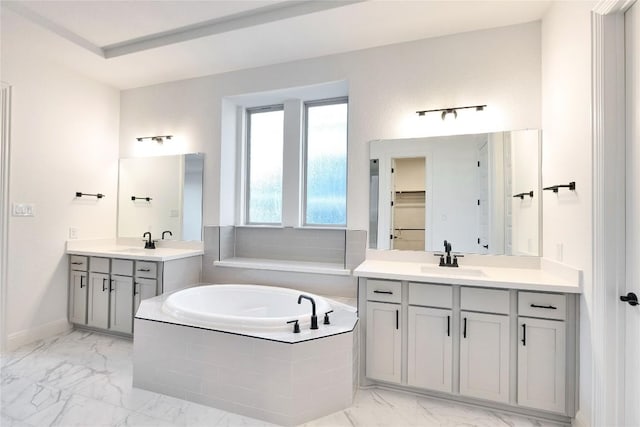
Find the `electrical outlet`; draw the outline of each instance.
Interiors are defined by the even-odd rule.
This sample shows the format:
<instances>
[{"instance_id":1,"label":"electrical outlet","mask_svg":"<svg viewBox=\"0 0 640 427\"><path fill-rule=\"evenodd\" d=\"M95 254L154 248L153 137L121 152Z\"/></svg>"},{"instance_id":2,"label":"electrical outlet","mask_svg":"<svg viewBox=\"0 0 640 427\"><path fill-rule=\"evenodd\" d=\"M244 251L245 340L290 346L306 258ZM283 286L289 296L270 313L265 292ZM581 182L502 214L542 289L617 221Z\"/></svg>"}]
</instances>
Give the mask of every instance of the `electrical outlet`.
<instances>
[{"instance_id":1,"label":"electrical outlet","mask_svg":"<svg viewBox=\"0 0 640 427\"><path fill-rule=\"evenodd\" d=\"M77 227L70 227L69 230L69 239L78 239L79 231Z\"/></svg>"},{"instance_id":2,"label":"electrical outlet","mask_svg":"<svg viewBox=\"0 0 640 427\"><path fill-rule=\"evenodd\" d=\"M31 217L35 216L35 208L34 204L20 203L13 203L12 210L12 215L16 217Z\"/></svg>"}]
</instances>

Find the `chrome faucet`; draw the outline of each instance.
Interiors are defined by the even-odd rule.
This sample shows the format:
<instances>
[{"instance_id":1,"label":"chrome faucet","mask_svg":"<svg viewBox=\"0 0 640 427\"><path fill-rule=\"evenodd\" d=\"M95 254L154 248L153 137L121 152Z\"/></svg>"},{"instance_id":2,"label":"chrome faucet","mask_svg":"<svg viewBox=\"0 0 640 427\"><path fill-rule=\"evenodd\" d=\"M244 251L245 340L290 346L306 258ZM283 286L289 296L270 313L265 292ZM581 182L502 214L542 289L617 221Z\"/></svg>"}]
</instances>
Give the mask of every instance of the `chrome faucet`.
<instances>
[{"instance_id":1,"label":"chrome faucet","mask_svg":"<svg viewBox=\"0 0 640 427\"><path fill-rule=\"evenodd\" d=\"M313 298L303 294L298 297L298 304L301 304L302 299L306 299L310 301L312 305L311 325L310 329L318 329L318 325L316 311L316 306L315 302Z\"/></svg>"},{"instance_id":2,"label":"chrome faucet","mask_svg":"<svg viewBox=\"0 0 640 427\"><path fill-rule=\"evenodd\" d=\"M151 232L146 232L143 234L143 238L145 238L148 234L148 240L145 240L145 249L156 249L155 245L155 241L152 240Z\"/></svg>"}]
</instances>

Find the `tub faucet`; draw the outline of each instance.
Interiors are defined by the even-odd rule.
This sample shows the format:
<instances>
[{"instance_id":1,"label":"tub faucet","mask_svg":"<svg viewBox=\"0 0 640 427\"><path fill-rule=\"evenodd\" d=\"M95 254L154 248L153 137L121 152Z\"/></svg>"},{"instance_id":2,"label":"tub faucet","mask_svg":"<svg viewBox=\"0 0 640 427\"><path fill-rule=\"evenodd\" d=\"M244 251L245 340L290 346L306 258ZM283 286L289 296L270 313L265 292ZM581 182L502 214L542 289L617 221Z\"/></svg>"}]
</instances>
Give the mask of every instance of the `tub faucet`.
<instances>
[{"instance_id":1,"label":"tub faucet","mask_svg":"<svg viewBox=\"0 0 640 427\"><path fill-rule=\"evenodd\" d=\"M318 329L318 325L316 311L316 306L315 302L313 298L303 294L299 296L298 300L298 304L301 304L302 299L306 299L310 301L312 305L311 325L310 329Z\"/></svg>"},{"instance_id":2,"label":"tub faucet","mask_svg":"<svg viewBox=\"0 0 640 427\"><path fill-rule=\"evenodd\" d=\"M151 232L146 232L143 234L143 238L147 236L148 234L148 240L145 240L145 249L156 249L155 245L155 241L152 240Z\"/></svg>"}]
</instances>

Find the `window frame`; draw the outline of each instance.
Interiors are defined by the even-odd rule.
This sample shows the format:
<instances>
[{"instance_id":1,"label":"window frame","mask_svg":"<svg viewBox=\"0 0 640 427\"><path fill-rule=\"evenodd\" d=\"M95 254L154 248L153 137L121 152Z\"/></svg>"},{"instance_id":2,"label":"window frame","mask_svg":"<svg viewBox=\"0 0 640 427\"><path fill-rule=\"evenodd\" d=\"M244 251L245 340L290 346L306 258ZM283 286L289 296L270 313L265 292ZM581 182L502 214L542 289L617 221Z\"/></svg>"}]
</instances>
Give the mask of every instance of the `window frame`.
<instances>
[{"instance_id":1,"label":"window frame","mask_svg":"<svg viewBox=\"0 0 640 427\"><path fill-rule=\"evenodd\" d=\"M284 104L273 104L264 106L245 108L246 120L245 157L245 182L244 209L245 225L282 226L283 214L282 209L280 215L280 222L250 222L251 178L251 120L252 114L276 111L283 111L283 129L285 120L284 115ZM284 181L284 160L282 166L282 178ZM283 133L283 161L284 159L284 131ZM281 191L281 197L283 200L284 196ZM281 199L281 210L283 203ZM280 186L283 188L283 181Z\"/></svg>"},{"instance_id":2,"label":"window frame","mask_svg":"<svg viewBox=\"0 0 640 427\"><path fill-rule=\"evenodd\" d=\"M348 215L348 176L349 140L348 136L349 132L349 96L336 97L316 100L304 101L303 106L302 125L303 129L301 143L302 158L300 167L301 171L300 183L301 187L301 196L299 213L301 217L299 222L302 227L313 228L338 228L343 229L347 227ZM345 223L341 224L319 224L307 222L307 211L308 155L308 134L309 130L308 123L308 112L310 107L330 105L336 105L338 104L346 104L347 108L346 132L345 183Z\"/></svg>"}]
</instances>

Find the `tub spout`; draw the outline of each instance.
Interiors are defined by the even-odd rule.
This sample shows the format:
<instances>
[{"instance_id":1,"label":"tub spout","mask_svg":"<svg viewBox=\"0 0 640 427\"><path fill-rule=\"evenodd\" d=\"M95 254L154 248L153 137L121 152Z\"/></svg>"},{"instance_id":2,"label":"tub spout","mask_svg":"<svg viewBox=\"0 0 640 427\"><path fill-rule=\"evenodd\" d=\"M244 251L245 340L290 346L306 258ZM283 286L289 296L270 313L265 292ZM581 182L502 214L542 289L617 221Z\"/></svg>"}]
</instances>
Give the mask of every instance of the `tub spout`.
<instances>
[{"instance_id":1,"label":"tub spout","mask_svg":"<svg viewBox=\"0 0 640 427\"><path fill-rule=\"evenodd\" d=\"M318 325L316 311L316 306L315 302L313 298L303 294L299 296L298 300L298 304L301 304L302 300L302 299L306 299L310 301L312 305L311 325L310 329L318 329Z\"/></svg>"}]
</instances>

